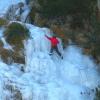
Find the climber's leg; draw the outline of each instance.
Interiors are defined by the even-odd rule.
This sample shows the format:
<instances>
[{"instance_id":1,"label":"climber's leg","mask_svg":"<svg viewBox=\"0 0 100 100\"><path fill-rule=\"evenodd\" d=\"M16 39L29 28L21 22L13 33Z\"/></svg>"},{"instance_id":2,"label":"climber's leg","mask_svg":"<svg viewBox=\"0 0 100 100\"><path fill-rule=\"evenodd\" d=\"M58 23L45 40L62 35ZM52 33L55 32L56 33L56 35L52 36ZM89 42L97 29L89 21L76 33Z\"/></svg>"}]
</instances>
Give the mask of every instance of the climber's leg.
<instances>
[{"instance_id":1,"label":"climber's leg","mask_svg":"<svg viewBox=\"0 0 100 100\"><path fill-rule=\"evenodd\" d=\"M54 48L57 53L61 58L62 60L63 58L63 57L59 51L57 46Z\"/></svg>"},{"instance_id":2,"label":"climber's leg","mask_svg":"<svg viewBox=\"0 0 100 100\"><path fill-rule=\"evenodd\" d=\"M53 53L54 48L52 47L51 47L49 55L52 55Z\"/></svg>"}]
</instances>

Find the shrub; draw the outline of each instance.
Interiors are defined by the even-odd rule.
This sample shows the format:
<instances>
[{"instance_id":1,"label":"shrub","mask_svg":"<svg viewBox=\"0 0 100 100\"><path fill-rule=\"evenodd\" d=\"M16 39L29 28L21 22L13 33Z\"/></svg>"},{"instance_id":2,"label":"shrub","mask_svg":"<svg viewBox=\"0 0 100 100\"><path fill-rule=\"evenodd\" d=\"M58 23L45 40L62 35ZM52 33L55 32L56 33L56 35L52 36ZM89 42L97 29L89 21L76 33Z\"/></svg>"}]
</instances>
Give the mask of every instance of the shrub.
<instances>
[{"instance_id":1,"label":"shrub","mask_svg":"<svg viewBox=\"0 0 100 100\"><path fill-rule=\"evenodd\" d=\"M94 8L97 3L97 0L38 0L39 3L41 8L40 11L44 17L51 18L51 19L54 18L58 19L56 18L63 16L65 17L69 15L72 17L71 26L71 28L75 28L74 29L78 27L80 28L84 28L84 20L89 20L91 19L91 15L94 13L94 9L96 8ZM66 22L66 19L65 20Z\"/></svg>"},{"instance_id":2,"label":"shrub","mask_svg":"<svg viewBox=\"0 0 100 100\"><path fill-rule=\"evenodd\" d=\"M95 18L97 17L93 16L92 23L92 31L93 29L91 36L90 35L92 42L92 43L94 47L92 51L92 55L96 58L100 57L100 21ZM100 61L99 62L100 64Z\"/></svg>"},{"instance_id":3,"label":"shrub","mask_svg":"<svg viewBox=\"0 0 100 100\"><path fill-rule=\"evenodd\" d=\"M7 25L8 22L6 22L8 21L2 18L0 18L0 27L3 26Z\"/></svg>"},{"instance_id":4,"label":"shrub","mask_svg":"<svg viewBox=\"0 0 100 100\"><path fill-rule=\"evenodd\" d=\"M0 39L0 47L4 46L3 45L2 41Z\"/></svg>"},{"instance_id":5,"label":"shrub","mask_svg":"<svg viewBox=\"0 0 100 100\"><path fill-rule=\"evenodd\" d=\"M9 25L5 31L4 34L6 38L6 41L12 45L14 45L20 47L23 45L22 40L27 39L29 36L29 30L23 25L19 23L15 22L14 22L10 24Z\"/></svg>"},{"instance_id":6,"label":"shrub","mask_svg":"<svg viewBox=\"0 0 100 100\"><path fill-rule=\"evenodd\" d=\"M71 15L78 13L80 13L85 16L85 15L89 15L92 11L93 10L92 7L92 3L97 2L94 0L82 0L84 1L76 0L38 0L40 5L41 5L42 11L45 15L49 16L56 15L54 16L58 15L56 16L60 15L73 14Z\"/></svg>"}]
</instances>

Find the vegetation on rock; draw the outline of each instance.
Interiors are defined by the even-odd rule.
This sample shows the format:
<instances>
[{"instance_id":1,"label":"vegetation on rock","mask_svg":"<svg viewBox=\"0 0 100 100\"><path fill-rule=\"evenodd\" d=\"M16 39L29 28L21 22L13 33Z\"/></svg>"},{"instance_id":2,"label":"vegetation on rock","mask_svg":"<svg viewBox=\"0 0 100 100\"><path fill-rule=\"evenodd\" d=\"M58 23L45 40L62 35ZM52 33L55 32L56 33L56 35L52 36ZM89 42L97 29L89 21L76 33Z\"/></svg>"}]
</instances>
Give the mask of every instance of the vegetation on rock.
<instances>
[{"instance_id":1,"label":"vegetation on rock","mask_svg":"<svg viewBox=\"0 0 100 100\"><path fill-rule=\"evenodd\" d=\"M25 64L25 59L24 55L20 55L19 51L20 53L20 50L18 49L14 51L14 52L10 50L4 49L3 46L0 45L0 56L3 61L8 64L12 63L13 62L18 63Z\"/></svg>"},{"instance_id":2,"label":"vegetation on rock","mask_svg":"<svg viewBox=\"0 0 100 100\"><path fill-rule=\"evenodd\" d=\"M3 18L0 18L0 27L5 26L7 25L8 21Z\"/></svg>"},{"instance_id":3,"label":"vegetation on rock","mask_svg":"<svg viewBox=\"0 0 100 100\"><path fill-rule=\"evenodd\" d=\"M23 40L27 39L29 36L29 30L23 25L19 23L14 22L10 24L9 24L7 28L4 33L5 37L6 37L6 41L10 44L16 46L18 48L19 46L19 48L23 47Z\"/></svg>"},{"instance_id":4,"label":"vegetation on rock","mask_svg":"<svg viewBox=\"0 0 100 100\"><path fill-rule=\"evenodd\" d=\"M23 40L30 38L29 37L29 31L25 26L21 24L16 22L11 22L13 23L10 23L6 29L5 28L4 35L6 40L9 44L13 46L14 51L8 50L3 48L3 44L4 43L0 42L0 54L3 61L8 64L12 62L20 63L25 64L24 50L23 52L24 47Z\"/></svg>"},{"instance_id":5,"label":"vegetation on rock","mask_svg":"<svg viewBox=\"0 0 100 100\"><path fill-rule=\"evenodd\" d=\"M95 0L82 0L84 1L76 0L38 0L39 3L41 7L40 13L41 11L42 15L48 18L57 18L62 16L66 16L65 17L69 15L71 15L72 19L71 26L74 28L76 28L76 26L78 27L82 27L84 22L84 20L90 20L91 18L91 16L94 11L95 4L98 2Z\"/></svg>"},{"instance_id":6,"label":"vegetation on rock","mask_svg":"<svg viewBox=\"0 0 100 100\"><path fill-rule=\"evenodd\" d=\"M11 95L13 99L14 100L22 100L22 95L19 89L14 87L12 84L6 84L5 88L3 88L7 91L11 92L13 95ZM4 97L7 99L9 97ZM10 96L10 95L9 94L9 96Z\"/></svg>"}]
</instances>

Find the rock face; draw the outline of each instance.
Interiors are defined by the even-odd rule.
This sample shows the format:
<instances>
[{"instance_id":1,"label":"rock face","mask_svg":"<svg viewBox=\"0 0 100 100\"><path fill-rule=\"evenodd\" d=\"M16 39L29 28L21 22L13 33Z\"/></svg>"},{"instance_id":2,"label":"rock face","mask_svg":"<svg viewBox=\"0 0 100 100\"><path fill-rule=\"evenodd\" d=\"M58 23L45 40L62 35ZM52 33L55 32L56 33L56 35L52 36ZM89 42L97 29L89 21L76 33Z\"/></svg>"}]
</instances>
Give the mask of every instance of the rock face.
<instances>
[{"instance_id":1,"label":"rock face","mask_svg":"<svg viewBox=\"0 0 100 100\"><path fill-rule=\"evenodd\" d=\"M7 99L12 97L13 100L22 100L22 96L21 92L17 89L15 89L15 87L9 84L7 84L4 88L5 91L9 91L10 94L8 95L6 95L5 99L7 100Z\"/></svg>"},{"instance_id":2,"label":"rock face","mask_svg":"<svg viewBox=\"0 0 100 100\"><path fill-rule=\"evenodd\" d=\"M4 17L6 17L4 18L11 21L12 19L12 21L15 20L21 20L21 18L20 18L23 11L24 3L22 2L17 3L19 4L14 4L9 7L7 12L6 13Z\"/></svg>"},{"instance_id":3,"label":"rock face","mask_svg":"<svg viewBox=\"0 0 100 100\"><path fill-rule=\"evenodd\" d=\"M23 49L24 49L23 40L27 39L29 36L29 31L26 27L19 23L14 22L10 24L9 24L5 31L4 32L4 36L7 42L12 46L14 51L8 50L3 48L3 44L4 43L0 42L0 52L1 58L2 58L4 62L8 63L8 64L12 62L12 61L16 63L20 63L24 64L25 62L24 52Z\"/></svg>"},{"instance_id":4,"label":"rock face","mask_svg":"<svg viewBox=\"0 0 100 100\"><path fill-rule=\"evenodd\" d=\"M0 52L1 58L5 63L9 64L13 62L18 63L25 64L25 59L23 54L23 56L19 54L21 53L18 53L21 51L15 51L13 52L9 50L2 48L0 48L1 49Z\"/></svg>"}]
</instances>

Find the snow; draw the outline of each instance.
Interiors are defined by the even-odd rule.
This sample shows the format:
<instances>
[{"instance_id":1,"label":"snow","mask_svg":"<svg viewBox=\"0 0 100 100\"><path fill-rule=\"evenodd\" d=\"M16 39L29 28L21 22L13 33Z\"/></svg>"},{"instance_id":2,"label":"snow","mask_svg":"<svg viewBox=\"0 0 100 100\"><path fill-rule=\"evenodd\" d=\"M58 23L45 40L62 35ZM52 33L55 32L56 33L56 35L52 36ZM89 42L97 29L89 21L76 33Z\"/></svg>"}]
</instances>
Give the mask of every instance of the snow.
<instances>
[{"instance_id":1,"label":"snow","mask_svg":"<svg viewBox=\"0 0 100 100\"><path fill-rule=\"evenodd\" d=\"M26 6L22 9L24 9L24 11L21 16L21 21L24 22L27 20L28 15L30 11L30 8Z\"/></svg>"},{"instance_id":2,"label":"snow","mask_svg":"<svg viewBox=\"0 0 100 100\"><path fill-rule=\"evenodd\" d=\"M5 63L0 58L0 100L5 100L9 99L10 100L14 100L13 95L12 97L13 92L9 91L6 86L12 86L14 90L19 90L22 96L22 100L92 100L94 99L95 91L92 91L92 89L95 89L100 83L99 75L97 69L97 65L94 63L92 58L82 54L82 49L76 46L70 45L69 44L65 50L63 50L61 40L59 39L60 40L60 44L58 45L59 49L64 57L63 61L56 53L56 52L51 56L49 55L50 47L50 43L45 36L45 34L49 36L52 36L52 31L47 28L40 28L36 26L29 24L21 23L25 25L26 25L30 32L31 37L27 40L23 41L24 45L25 61L25 65L19 64L14 62L10 64L9 65ZM0 13L4 13L7 9L7 7L13 3L17 3L21 1L22 0L0 0ZM11 46L6 42L4 37L3 36L3 30L1 27L0 32L0 40L2 40L5 49L9 49L13 50ZM21 68L23 66L25 70L26 71L22 73ZM27 15L28 10L26 10L25 15Z\"/></svg>"},{"instance_id":3,"label":"snow","mask_svg":"<svg viewBox=\"0 0 100 100\"><path fill-rule=\"evenodd\" d=\"M6 12L9 7L13 4L16 4L20 2L25 2L22 0L0 0L0 16L3 16Z\"/></svg>"},{"instance_id":4,"label":"snow","mask_svg":"<svg viewBox=\"0 0 100 100\"><path fill-rule=\"evenodd\" d=\"M3 48L14 51L12 47L12 46L9 45L6 41L4 37L1 37L1 41L2 41L4 45Z\"/></svg>"}]
</instances>

